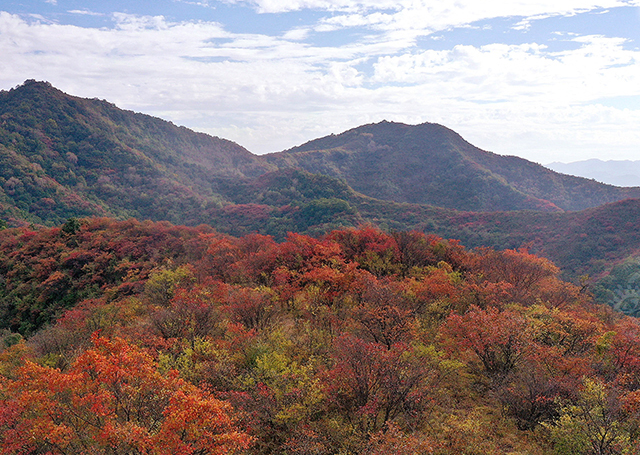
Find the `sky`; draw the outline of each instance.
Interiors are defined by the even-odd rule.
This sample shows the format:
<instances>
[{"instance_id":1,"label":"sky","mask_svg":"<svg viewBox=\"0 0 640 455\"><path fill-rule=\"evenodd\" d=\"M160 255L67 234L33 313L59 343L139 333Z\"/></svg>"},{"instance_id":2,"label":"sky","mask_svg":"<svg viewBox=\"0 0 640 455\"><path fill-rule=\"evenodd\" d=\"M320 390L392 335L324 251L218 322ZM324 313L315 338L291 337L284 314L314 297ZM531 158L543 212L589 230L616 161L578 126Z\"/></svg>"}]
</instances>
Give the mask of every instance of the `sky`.
<instances>
[{"instance_id":1,"label":"sky","mask_svg":"<svg viewBox=\"0 0 640 455\"><path fill-rule=\"evenodd\" d=\"M126 1L2 0L0 7L0 89L9 90L28 79L45 80L71 95L108 100L119 107L156 116L193 129L234 141L258 154L283 150L323 136L383 120L417 124L431 121L449 127L477 147L503 155L516 155L541 164L599 158L605 160L640 159L640 0L220 0L130 0Z\"/></svg>"}]
</instances>

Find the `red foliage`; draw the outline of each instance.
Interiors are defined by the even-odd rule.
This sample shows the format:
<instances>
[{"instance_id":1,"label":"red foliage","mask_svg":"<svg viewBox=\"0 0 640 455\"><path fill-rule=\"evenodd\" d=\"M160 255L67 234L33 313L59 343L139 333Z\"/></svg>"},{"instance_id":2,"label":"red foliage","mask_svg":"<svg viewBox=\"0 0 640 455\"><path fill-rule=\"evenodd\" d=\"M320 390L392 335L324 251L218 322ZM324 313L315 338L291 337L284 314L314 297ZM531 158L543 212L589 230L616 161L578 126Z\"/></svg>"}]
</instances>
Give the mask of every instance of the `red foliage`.
<instances>
[{"instance_id":1,"label":"red foliage","mask_svg":"<svg viewBox=\"0 0 640 455\"><path fill-rule=\"evenodd\" d=\"M457 346L466 348L473 352L481 362L485 372L491 377L501 381L521 362L529 344L527 321L519 314L509 310L501 311L494 307L490 307L485 310L477 307L472 307L469 312L463 315L451 314L446 322L444 329L444 334L456 341Z\"/></svg>"},{"instance_id":2,"label":"red foliage","mask_svg":"<svg viewBox=\"0 0 640 455\"><path fill-rule=\"evenodd\" d=\"M3 301L12 329L27 321L61 314L56 323L27 340L40 362L60 366L60 370L4 357L0 358L0 443L5 453L134 453L229 453L232 443L244 448L249 439L238 431L229 406L205 391L203 384L237 404L240 417L257 439L254 453L460 453L474 445L483 427L499 423L511 441L542 422L551 422L578 400L583 377L606 382L607 388L617 390L628 412L615 417L631 423L640 408L640 325L605 308L593 306L576 286L560 281L555 266L522 250L502 252L486 249L468 252L459 243L417 233L387 234L372 227L337 231L318 239L291 233L283 243L255 234L240 238L218 235L205 228L180 228L160 223L96 219L83 222L77 230L0 231L0 273L4 275ZM0 347L21 341L17 334L0 332ZM150 353L157 354L165 371L178 367L181 373L161 373ZM472 423L469 408L483 408L481 421ZM88 340L95 329L112 338ZM145 345L150 351L139 349L117 336ZM478 450L493 454L497 443ZM510 447L514 451L536 453L541 451Z\"/></svg>"},{"instance_id":3,"label":"red foliage","mask_svg":"<svg viewBox=\"0 0 640 455\"><path fill-rule=\"evenodd\" d=\"M403 343L397 343L388 348L377 343L364 341L351 335L342 335L335 341L333 354L336 362L335 367L327 373L328 392L335 406L339 410L363 432L375 432L384 427L386 423L403 414L406 419L410 419L419 413L428 403L426 396L429 392L434 378L437 374L432 365L412 353L412 347Z\"/></svg>"},{"instance_id":4,"label":"red foliage","mask_svg":"<svg viewBox=\"0 0 640 455\"><path fill-rule=\"evenodd\" d=\"M533 255L524 250L507 250L499 252L491 249L483 248L478 250L478 254L475 258L474 268L482 274L482 279L490 282L499 283L503 282L511 285L509 289L510 298L515 301L529 304L535 302L534 292L548 279L558 277L559 269L549 260Z\"/></svg>"}]
</instances>

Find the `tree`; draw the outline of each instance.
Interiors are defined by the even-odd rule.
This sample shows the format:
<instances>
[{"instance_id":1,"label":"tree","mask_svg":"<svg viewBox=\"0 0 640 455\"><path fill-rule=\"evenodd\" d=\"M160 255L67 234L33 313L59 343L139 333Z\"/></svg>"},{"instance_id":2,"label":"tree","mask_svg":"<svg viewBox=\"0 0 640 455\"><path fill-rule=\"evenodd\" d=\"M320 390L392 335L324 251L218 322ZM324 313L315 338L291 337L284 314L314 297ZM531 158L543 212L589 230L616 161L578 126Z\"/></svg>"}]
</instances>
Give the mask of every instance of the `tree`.
<instances>
[{"instance_id":1,"label":"tree","mask_svg":"<svg viewBox=\"0 0 640 455\"><path fill-rule=\"evenodd\" d=\"M63 225L61 229L62 229L62 231L69 235L72 235L76 233L81 229L82 223L78 218L72 217L67 220Z\"/></svg>"},{"instance_id":2,"label":"tree","mask_svg":"<svg viewBox=\"0 0 640 455\"><path fill-rule=\"evenodd\" d=\"M555 424L548 424L556 451L560 455L608 455L632 453L638 452L629 452L632 446L629 429L625 423L623 402L618 391L599 380L584 378L583 387L577 401L562 408L560 417Z\"/></svg>"},{"instance_id":3,"label":"tree","mask_svg":"<svg viewBox=\"0 0 640 455\"><path fill-rule=\"evenodd\" d=\"M546 280L556 278L560 271L551 261L528 253L526 249L498 251L488 248L480 248L476 257L477 267L483 275L483 279L492 282L505 282L511 284L511 299L520 303L529 303L533 291L538 289Z\"/></svg>"},{"instance_id":4,"label":"tree","mask_svg":"<svg viewBox=\"0 0 640 455\"><path fill-rule=\"evenodd\" d=\"M46 453L53 454L135 454L154 455L179 453L196 455L237 453L250 444L250 438L235 427L230 405L215 398L205 391L178 378L177 373L161 374L152 358L144 351L119 338L111 340L94 335L92 348L86 351L64 372L28 361L19 369L15 379L2 379L0 387L0 448L2 454Z\"/></svg>"},{"instance_id":5,"label":"tree","mask_svg":"<svg viewBox=\"0 0 640 455\"><path fill-rule=\"evenodd\" d=\"M448 367L443 365L441 354L431 347L420 345L411 346L404 343L396 343L388 349L384 345L364 341L352 335L343 335L336 339L334 355L336 359L335 367L328 373L328 393L335 406L356 429L363 434L372 434L382 429L388 423L402 416L405 421L411 421L419 417L424 409L432 403L431 397L437 382Z\"/></svg>"},{"instance_id":6,"label":"tree","mask_svg":"<svg viewBox=\"0 0 640 455\"><path fill-rule=\"evenodd\" d=\"M466 315L451 314L447 320L443 331L453 339L457 341L458 345L471 350L480 360L486 374L492 379L500 383L518 366L522 359L528 344L527 337L527 323L520 314L510 310L500 311L492 306L485 310L473 306Z\"/></svg>"}]
</instances>

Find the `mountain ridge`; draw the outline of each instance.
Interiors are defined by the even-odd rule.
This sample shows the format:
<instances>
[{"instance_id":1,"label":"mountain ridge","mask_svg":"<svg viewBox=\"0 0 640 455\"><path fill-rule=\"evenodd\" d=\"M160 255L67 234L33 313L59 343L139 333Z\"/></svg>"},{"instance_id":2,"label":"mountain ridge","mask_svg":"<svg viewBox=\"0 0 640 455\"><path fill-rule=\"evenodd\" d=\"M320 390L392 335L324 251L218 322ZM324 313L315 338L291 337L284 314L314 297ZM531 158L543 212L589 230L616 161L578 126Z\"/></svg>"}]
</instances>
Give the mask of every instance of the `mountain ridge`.
<instances>
[{"instance_id":1,"label":"mountain ridge","mask_svg":"<svg viewBox=\"0 0 640 455\"><path fill-rule=\"evenodd\" d=\"M592 179L604 183L621 187L631 187L640 186L640 161L626 160L610 160L591 159L567 163L555 162L546 164L545 167L561 173Z\"/></svg>"},{"instance_id":2,"label":"mountain ridge","mask_svg":"<svg viewBox=\"0 0 640 455\"><path fill-rule=\"evenodd\" d=\"M123 110L106 101L73 97L44 82L29 80L17 88L0 92L0 145L22 157L23 177L9 184L1 198L7 201L6 191L19 183L40 178L50 179L48 190L22 208L22 215L33 214L31 221L39 221L39 214L56 194L66 194L67 207L56 219L57 223L75 210L82 215L138 216L158 219L160 207L149 210L129 199L131 191L149 194L158 191L172 201L166 204L173 208L170 222L191 224L206 221L197 217L198 207L233 203L220 189L229 180L247 181L276 170L292 167L341 179L358 192L377 199L432 205L466 211L534 210L551 212L580 210L631 197L640 197L640 188L619 188L557 173L518 157L498 155L475 147L449 128L433 123L414 125L385 121L362 126L314 140L284 151L258 156L232 141L199 133L147 115ZM192 199L186 210L192 212L184 221L179 215L180 199ZM165 191L153 183L164 178ZM11 176L1 176L3 186ZM103 196L110 191L112 196L106 201ZM16 219L16 210L10 211Z\"/></svg>"},{"instance_id":3,"label":"mountain ridge","mask_svg":"<svg viewBox=\"0 0 640 455\"><path fill-rule=\"evenodd\" d=\"M531 245L533 251L556 261L569 278L586 273L599 276L616 263L640 251L640 240L633 232L639 199L624 201L639 192L640 188L623 189L580 178L561 175L518 157L500 155L480 150L446 127L436 124L408 125L386 121L319 138L283 152L259 156L230 141L195 132L147 115L124 111L107 102L71 97L46 83L29 81L22 86L0 94L0 219L11 225L59 225L73 217L109 216L118 219L136 218L190 225L208 224L222 232L238 236L254 233L270 235L280 242L291 232L319 235L329 231L371 223L388 230L417 230L460 240L469 247L488 246L503 249ZM440 198L448 197L449 206L422 199L427 189ZM355 168L360 174L359 184L349 172ZM384 192L383 197L372 193L371 188ZM573 211L571 205L588 208Z\"/></svg>"},{"instance_id":4,"label":"mountain ridge","mask_svg":"<svg viewBox=\"0 0 640 455\"><path fill-rule=\"evenodd\" d=\"M461 210L484 211L507 210L573 211L580 210L631 197L640 197L640 188L619 188L576 177L562 175L530 161L514 156L504 156L482 150L465 141L459 134L441 125L430 123L410 125L384 121L354 128L339 134L317 139L282 152L264 155L268 161L279 166L295 166L314 173L321 173L344 179L355 189L371 197L399 202L422 203Z\"/></svg>"}]
</instances>

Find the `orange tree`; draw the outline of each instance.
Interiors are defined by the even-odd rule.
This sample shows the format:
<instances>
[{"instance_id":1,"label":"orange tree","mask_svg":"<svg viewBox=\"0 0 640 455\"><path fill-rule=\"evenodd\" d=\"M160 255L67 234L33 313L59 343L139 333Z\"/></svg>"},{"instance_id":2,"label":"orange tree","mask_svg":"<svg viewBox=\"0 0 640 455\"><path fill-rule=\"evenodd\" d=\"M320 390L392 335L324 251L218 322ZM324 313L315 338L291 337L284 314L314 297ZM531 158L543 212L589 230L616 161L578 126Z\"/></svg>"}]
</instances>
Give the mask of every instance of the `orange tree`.
<instances>
[{"instance_id":1,"label":"orange tree","mask_svg":"<svg viewBox=\"0 0 640 455\"><path fill-rule=\"evenodd\" d=\"M11 379L3 378L0 387L0 454L26 454L37 453L60 454L190 454L194 455L239 453L250 444L250 438L236 427L232 418L230 405L215 398L205 391L178 378L176 373L162 374L152 358L144 351L119 338L110 340L94 335L93 346L74 361L69 370L64 372L27 361Z\"/></svg>"}]
</instances>

